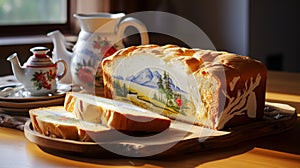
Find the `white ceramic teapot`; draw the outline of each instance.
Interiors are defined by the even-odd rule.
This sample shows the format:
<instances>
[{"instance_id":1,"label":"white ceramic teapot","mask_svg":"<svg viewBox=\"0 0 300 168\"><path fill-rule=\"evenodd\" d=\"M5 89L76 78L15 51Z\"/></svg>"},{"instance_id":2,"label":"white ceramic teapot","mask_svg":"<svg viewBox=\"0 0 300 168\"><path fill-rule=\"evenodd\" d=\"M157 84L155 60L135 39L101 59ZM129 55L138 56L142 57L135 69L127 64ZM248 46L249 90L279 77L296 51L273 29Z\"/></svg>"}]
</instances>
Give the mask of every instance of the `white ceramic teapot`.
<instances>
[{"instance_id":1,"label":"white ceramic teapot","mask_svg":"<svg viewBox=\"0 0 300 168\"><path fill-rule=\"evenodd\" d=\"M6 59L11 62L13 73L17 80L23 84L25 89L29 91L31 95L46 95L55 92L57 88L57 81L64 77L67 71L67 66L65 60L59 60L53 63L51 59L47 54L49 51L49 49L45 47L35 47L30 49L33 54L27 61L23 66L21 66L18 58L16 53L12 54ZM57 63L62 63L64 67L62 74L57 74Z\"/></svg>"},{"instance_id":2,"label":"white ceramic teapot","mask_svg":"<svg viewBox=\"0 0 300 168\"><path fill-rule=\"evenodd\" d=\"M124 47L122 40L124 37L124 32L127 27L132 26L138 30L141 38L141 44L149 44L149 39L147 29L143 23L135 18L129 17L126 18L124 13L110 14L112 13L98 13L94 14L77 14L73 15L79 20L81 30L79 34L78 39L73 49L73 54L65 49L65 42L60 32L56 31L48 33L48 36L52 37L54 45L54 51L53 55L57 55L57 57L68 61L72 56L72 61L68 63L70 68L70 73L72 77L73 84L77 84L83 86L86 91L93 92L95 88L102 88L102 77L101 68L99 62L105 57L112 55L116 51Z\"/></svg>"}]
</instances>

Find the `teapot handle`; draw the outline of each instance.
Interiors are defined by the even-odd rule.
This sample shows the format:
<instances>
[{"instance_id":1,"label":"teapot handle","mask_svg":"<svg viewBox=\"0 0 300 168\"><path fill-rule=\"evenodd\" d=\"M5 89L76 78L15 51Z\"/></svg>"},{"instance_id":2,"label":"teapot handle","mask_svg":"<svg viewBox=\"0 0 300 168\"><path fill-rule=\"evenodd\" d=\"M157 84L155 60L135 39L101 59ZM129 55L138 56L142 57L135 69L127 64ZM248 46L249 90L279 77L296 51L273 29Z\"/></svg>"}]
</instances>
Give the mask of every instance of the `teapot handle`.
<instances>
[{"instance_id":1,"label":"teapot handle","mask_svg":"<svg viewBox=\"0 0 300 168\"><path fill-rule=\"evenodd\" d=\"M63 67L63 72L62 73L57 75L57 79L59 80L63 78L66 74L68 70L68 67L66 61L59 59L61 60L56 61L55 64L62 63L64 68Z\"/></svg>"},{"instance_id":2,"label":"teapot handle","mask_svg":"<svg viewBox=\"0 0 300 168\"><path fill-rule=\"evenodd\" d=\"M131 26L135 27L138 31L140 35L141 39L141 43L142 45L147 44L149 44L149 38L146 26L140 21L134 18L130 17L123 19L119 24L119 26L117 34L117 39L122 39L122 38L124 34L125 29L129 26Z\"/></svg>"}]
</instances>

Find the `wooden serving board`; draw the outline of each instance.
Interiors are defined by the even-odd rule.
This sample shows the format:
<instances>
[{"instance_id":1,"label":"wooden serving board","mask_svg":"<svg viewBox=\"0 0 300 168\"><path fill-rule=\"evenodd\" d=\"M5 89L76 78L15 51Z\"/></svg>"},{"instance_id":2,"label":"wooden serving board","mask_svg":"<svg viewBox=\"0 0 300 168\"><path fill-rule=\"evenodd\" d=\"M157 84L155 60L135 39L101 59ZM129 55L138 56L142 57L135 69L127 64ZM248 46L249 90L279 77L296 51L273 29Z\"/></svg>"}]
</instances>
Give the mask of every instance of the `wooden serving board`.
<instances>
[{"instance_id":1,"label":"wooden serving board","mask_svg":"<svg viewBox=\"0 0 300 168\"><path fill-rule=\"evenodd\" d=\"M110 139L104 138L104 134L89 134L97 142L82 142L48 137L40 134L32 129L31 123L29 120L25 125L24 132L27 139L36 144L45 151L58 154L60 153L79 154L80 156L97 157L102 157L108 153L112 153L123 156L130 157L145 157L171 155L179 152L184 153L194 152L208 150L230 146L249 140L269 135L276 134L289 130L296 124L297 114L294 108L286 104L270 103L266 102L265 114L263 120L232 128L228 131L218 131L180 122L173 122L168 130L164 131L160 134L143 136L130 136L120 133L117 131L111 133Z\"/></svg>"}]
</instances>

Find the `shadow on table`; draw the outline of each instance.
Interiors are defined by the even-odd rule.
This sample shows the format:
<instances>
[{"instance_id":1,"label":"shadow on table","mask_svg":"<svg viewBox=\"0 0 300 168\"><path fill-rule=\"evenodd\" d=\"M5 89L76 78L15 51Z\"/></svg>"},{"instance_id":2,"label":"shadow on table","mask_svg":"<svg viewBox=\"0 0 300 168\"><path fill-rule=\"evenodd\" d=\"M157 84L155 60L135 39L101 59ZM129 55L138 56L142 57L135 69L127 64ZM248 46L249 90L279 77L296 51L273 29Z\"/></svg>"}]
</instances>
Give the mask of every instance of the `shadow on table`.
<instances>
[{"instance_id":1,"label":"shadow on table","mask_svg":"<svg viewBox=\"0 0 300 168\"><path fill-rule=\"evenodd\" d=\"M224 159L233 156L237 155L242 154L253 149L255 146L246 142L244 142L237 145L230 147L223 148L210 150L200 152L181 154L179 153L171 155L158 156L145 158L133 158L120 156L109 152L104 153L100 156L96 157L90 157L78 155L67 153L58 153L50 149L40 148L46 153L72 160L77 161L95 164L97 165L116 166L136 166L151 165L155 165L161 167L186 167L190 168L198 166L207 162Z\"/></svg>"},{"instance_id":2,"label":"shadow on table","mask_svg":"<svg viewBox=\"0 0 300 168\"><path fill-rule=\"evenodd\" d=\"M299 142L300 136L300 117L297 117L297 121L295 125L292 129L287 131L280 134L273 135L269 136L263 137L254 141L256 147L272 150L282 152L293 154L300 155L300 140Z\"/></svg>"}]
</instances>

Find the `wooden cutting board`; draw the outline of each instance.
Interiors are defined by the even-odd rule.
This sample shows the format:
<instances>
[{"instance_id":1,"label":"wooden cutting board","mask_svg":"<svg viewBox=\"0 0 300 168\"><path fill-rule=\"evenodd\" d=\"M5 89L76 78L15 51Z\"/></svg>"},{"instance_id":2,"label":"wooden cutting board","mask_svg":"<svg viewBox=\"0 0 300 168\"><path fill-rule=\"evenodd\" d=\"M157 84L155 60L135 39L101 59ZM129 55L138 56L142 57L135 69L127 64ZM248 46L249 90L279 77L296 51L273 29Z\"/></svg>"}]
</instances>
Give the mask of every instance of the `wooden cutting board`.
<instances>
[{"instance_id":1,"label":"wooden cutting board","mask_svg":"<svg viewBox=\"0 0 300 168\"><path fill-rule=\"evenodd\" d=\"M218 131L180 122L173 122L168 130L156 135L138 136L127 136L116 131L111 133L112 137L108 140L103 140L102 135L98 134L92 135L97 142L82 142L48 137L40 134L32 129L31 122L27 122L24 129L25 136L32 142L36 144L43 150L54 154L67 153L74 155L75 154L79 154L80 156L95 157L102 157L108 153L129 157L142 157L163 156L167 156L175 154L179 152L184 153L203 151L235 145L242 142L269 135L276 134L289 130L296 124L297 114L294 108L286 104L270 103L266 102L266 106L263 120L232 128L227 131Z\"/></svg>"}]
</instances>

